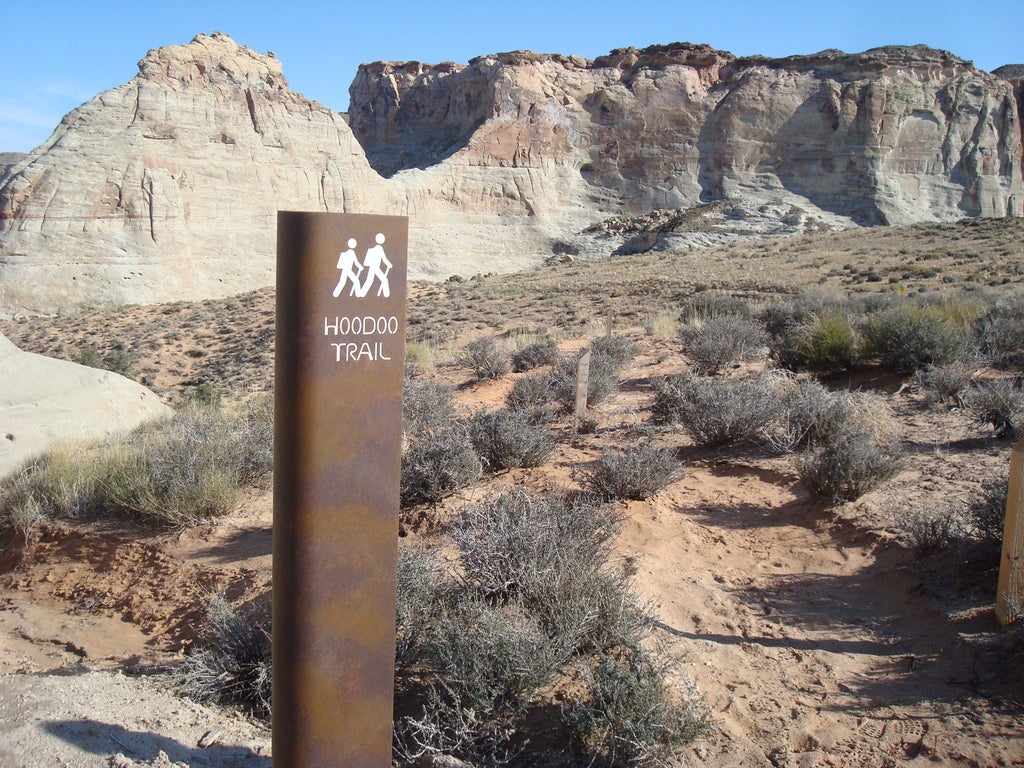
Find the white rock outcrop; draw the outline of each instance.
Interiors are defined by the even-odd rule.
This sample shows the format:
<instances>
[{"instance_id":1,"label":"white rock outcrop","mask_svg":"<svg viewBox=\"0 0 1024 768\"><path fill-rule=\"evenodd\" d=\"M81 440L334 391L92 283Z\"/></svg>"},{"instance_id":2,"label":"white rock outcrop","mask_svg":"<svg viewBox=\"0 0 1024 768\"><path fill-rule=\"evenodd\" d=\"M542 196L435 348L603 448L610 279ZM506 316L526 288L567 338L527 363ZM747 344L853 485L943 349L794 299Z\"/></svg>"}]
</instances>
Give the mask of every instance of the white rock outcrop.
<instances>
[{"instance_id":1,"label":"white rock outcrop","mask_svg":"<svg viewBox=\"0 0 1024 768\"><path fill-rule=\"evenodd\" d=\"M0 337L0 477L16 470L26 459L60 443L84 439L101 439L118 432L129 430L146 421L168 415L171 411L154 393L137 383L111 372L21 351L4 336Z\"/></svg>"}]
</instances>

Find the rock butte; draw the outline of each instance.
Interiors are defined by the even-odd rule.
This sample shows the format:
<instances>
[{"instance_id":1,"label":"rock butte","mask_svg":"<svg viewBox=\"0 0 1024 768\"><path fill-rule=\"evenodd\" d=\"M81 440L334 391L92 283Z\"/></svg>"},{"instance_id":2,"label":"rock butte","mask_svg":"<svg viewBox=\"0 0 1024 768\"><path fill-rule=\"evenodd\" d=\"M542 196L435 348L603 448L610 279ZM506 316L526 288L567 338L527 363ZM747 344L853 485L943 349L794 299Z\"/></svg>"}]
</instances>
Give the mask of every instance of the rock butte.
<instances>
[{"instance_id":1,"label":"rock butte","mask_svg":"<svg viewBox=\"0 0 1024 768\"><path fill-rule=\"evenodd\" d=\"M739 58L703 45L680 44L618 50L597 59L519 52L480 57L465 65L380 62L361 66L351 87L351 120L289 89L280 62L217 33L148 52L131 82L102 93L66 116L49 139L25 158L0 166L0 314L46 314L100 304L151 303L229 295L274 283L276 210L296 209L409 215L411 278L531 269L560 248L588 255L611 253L622 242L584 230L605 218L721 201L756 231L800 231L805 226L847 226L1022 214L1022 77L1016 66L990 74L947 52L921 47L888 47L850 55L835 50L781 59Z\"/></svg>"}]
</instances>

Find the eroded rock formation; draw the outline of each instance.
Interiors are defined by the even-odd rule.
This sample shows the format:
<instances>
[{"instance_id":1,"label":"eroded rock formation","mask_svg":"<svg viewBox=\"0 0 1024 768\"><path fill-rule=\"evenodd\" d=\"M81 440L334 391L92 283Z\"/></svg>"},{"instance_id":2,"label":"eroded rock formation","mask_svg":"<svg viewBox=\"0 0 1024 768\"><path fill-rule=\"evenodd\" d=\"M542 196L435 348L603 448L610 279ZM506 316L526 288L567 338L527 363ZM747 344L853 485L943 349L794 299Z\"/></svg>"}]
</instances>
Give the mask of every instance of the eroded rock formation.
<instances>
[{"instance_id":1,"label":"eroded rock formation","mask_svg":"<svg viewBox=\"0 0 1024 768\"><path fill-rule=\"evenodd\" d=\"M463 165L541 168L566 165L578 171L598 198L636 211L783 190L808 200L813 206L867 225L972 216L1020 215L1021 119L1012 84L946 52L921 47L885 47L850 56L836 50L775 60L755 57L738 59L705 46L679 44L642 50L624 49L592 61L520 53L478 58L465 65L377 64L362 67L351 89L351 125L373 165L385 175L463 155Z\"/></svg>"},{"instance_id":2,"label":"eroded rock formation","mask_svg":"<svg viewBox=\"0 0 1024 768\"><path fill-rule=\"evenodd\" d=\"M16 470L27 459L57 444L77 440L101 439L122 431L127 431L146 421L168 415L171 411L154 393L137 383L114 373L22 351L0 333L0 379L4 383L0 391L0 477Z\"/></svg>"},{"instance_id":3,"label":"eroded rock formation","mask_svg":"<svg viewBox=\"0 0 1024 768\"><path fill-rule=\"evenodd\" d=\"M778 59L734 57L705 45L678 44L618 50L597 59L518 52L481 57L464 64L379 63L361 66L351 87L351 129L345 117L289 90L276 57L254 53L219 33L148 53L133 81L104 93L68 115L47 143L10 168L0 184L0 312L48 313L96 302L150 302L231 294L273 282L276 210L289 209L390 213L410 216L410 275L417 277L522 269L542 263L557 242L583 255L610 253L622 243L590 226L609 217L722 201L749 230L798 231L805 226L845 226L1022 213L1020 73L988 74L951 54L920 47L889 47L851 55L836 51Z\"/></svg>"}]
</instances>

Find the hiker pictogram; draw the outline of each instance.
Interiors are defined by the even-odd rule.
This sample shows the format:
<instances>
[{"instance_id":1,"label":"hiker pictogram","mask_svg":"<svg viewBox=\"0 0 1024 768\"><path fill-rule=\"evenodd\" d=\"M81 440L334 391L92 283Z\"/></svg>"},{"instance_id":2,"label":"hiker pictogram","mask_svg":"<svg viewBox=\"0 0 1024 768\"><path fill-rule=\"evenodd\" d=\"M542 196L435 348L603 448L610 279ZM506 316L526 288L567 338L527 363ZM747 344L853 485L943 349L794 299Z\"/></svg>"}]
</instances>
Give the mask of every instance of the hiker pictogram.
<instances>
[{"instance_id":1,"label":"hiker pictogram","mask_svg":"<svg viewBox=\"0 0 1024 768\"><path fill-rule=\"evenodd\" d=\"M352 286L349 293L350 297L359 295L360 286L359 277L363 270L363 265L358 261L354 249L358 243L353 237L347 241L348 249L340 253L337 263L337 268L342 271L338 282L333 291L333 297L339 297L346 283L351 282Z\"/></svg>"},{"instance_id":2,"label":"hiker pictogram","mask_svg":"<svg viewBox=\"0 0 1024 768\"><path fill-rule=\"evenodd\" d=\"M333 292L333 297L339 297L346 283L351 283L349 295L361 298L367 296L375 281L378 282L377 296L390 297L389 274L393 265L387 257L383 245L386 239L384 233L377 233L375 237L375 245L368 249L361 264L354 250L358 242L353 238L348 239L348 249L339 255L337 267L341 272L338 282ZM366 274L361 284L359 280L365 268Z\"/></svg>"}]
</instances>

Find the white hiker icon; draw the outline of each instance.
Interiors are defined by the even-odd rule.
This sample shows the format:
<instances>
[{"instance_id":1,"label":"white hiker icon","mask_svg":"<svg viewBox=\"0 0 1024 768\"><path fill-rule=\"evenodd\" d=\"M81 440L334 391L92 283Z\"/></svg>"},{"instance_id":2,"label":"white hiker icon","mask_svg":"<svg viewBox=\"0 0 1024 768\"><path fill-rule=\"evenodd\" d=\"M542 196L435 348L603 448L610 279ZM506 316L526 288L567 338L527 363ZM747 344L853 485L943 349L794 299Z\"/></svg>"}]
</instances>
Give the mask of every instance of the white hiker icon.
<instances>
[{"instance_id":1,"label":"white hiker icon","mask_svg":"<svg viewBox=\"0 0 1024 768\"><path fill-rule=\"evenodd\" d=\"M355 294L359 297L365 297L373 283L374 279L378 279L380 284L376 296L390 297L390 288L388 275L393 265L387 258L382 246L385 241L384 233L378 233L375 237L376 245L368 249L362 265L367 269L367 275L365 281Z\"/></svg>"},{"instance_id":2,"label":"white hiker icon","mask_svg":"<svg viewBox=\"0 0 1024 768\"><path fill-rule=\"evenodd\" d=\"M360 292L359 276L363 269L363 265L358 262L354 249L358 243L353 237L347 241L348 250L342 252L338 257L337 268L341 270L339 280L333 291L333 296L338 297L341 293L346 282L351 282L352 286L349 293L350 296L366 295Z\"/></svg>"}]
</instances>

